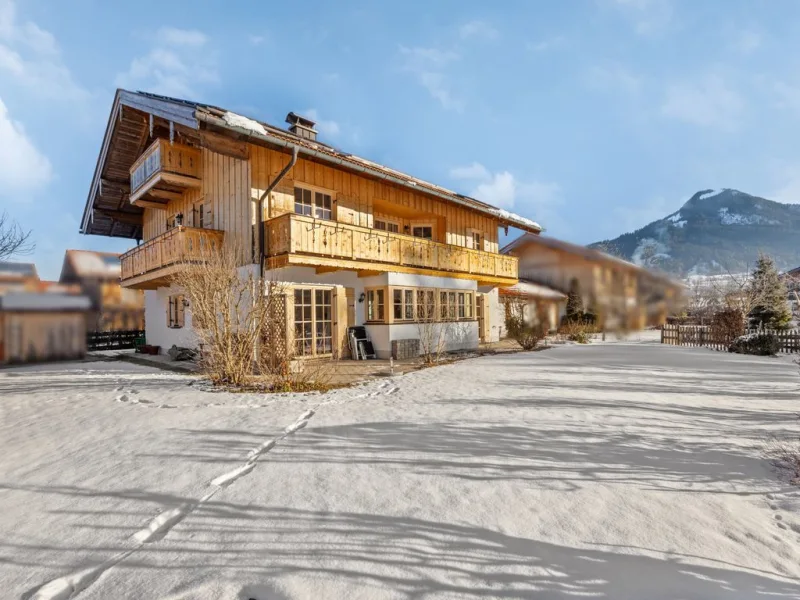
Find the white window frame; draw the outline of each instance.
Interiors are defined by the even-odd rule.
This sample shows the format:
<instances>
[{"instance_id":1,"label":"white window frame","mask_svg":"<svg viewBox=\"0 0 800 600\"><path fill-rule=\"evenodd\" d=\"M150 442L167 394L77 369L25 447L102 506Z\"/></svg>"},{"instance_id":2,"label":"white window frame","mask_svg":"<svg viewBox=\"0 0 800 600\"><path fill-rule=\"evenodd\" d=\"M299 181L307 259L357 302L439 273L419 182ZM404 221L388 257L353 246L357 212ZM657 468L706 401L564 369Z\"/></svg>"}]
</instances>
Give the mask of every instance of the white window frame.
<instances>
[{"instance_id":1,"label":"white window frame","mask_svg":"<svg viewBox=\"0 0 800 600\"><path fill-rule=\"evenodd\" d=\"M485 248L485 234L481 230L472 228L467 228L467 247L475 250L479 250L483 251ZM477 246L475 243L475 238L476 234L479 237Z\"/></svg>"},{"instance_id":2,"label":"white window frame","mask_svg":"<svg viewBox=\"0 0 800 600\"><path fill-rule=\"evenodd\" d=\"M420 239L429 239L435 242L437 234L437 228L435 223L431 221L412 221L410 224L410 233L413 237L417 237ZM419 236L414 236L414 228L423 228L428 226L431 230L431 238L426 238Z\"/></svg>"}]
</instances>

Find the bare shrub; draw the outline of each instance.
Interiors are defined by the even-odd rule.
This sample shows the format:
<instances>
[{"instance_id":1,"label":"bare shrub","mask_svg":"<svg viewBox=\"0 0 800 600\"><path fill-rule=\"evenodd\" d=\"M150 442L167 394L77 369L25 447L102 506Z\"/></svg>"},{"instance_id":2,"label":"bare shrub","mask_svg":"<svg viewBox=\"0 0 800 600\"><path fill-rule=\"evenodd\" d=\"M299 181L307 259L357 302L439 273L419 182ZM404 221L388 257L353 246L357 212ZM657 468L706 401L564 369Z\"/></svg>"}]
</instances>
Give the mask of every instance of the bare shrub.
<instances>
[{"instance_id":1,"label":"bare shrub","mask_svg":"<svg viewBox=\"0 0 800 600\"><path fill-rule=\"evenodd\" d=\"M789 440L772 439L765 446L764 454L778 473L781 478L786 480L793 485L800 485L800 438Z\"/></svg>"},{"instance_id":2,"label":"bare shrub","mask_svg":"<svg viewBox=\"0 0 800 600\"><path fill-rule=\"evenodd\" d=\"M244 387L252 383L256 371L275 377L285 377L291 368L292 354L286 344L286 291L282 283L264 280L253 268L240 267L240 252L234 247L214 248L207 246L200 249L198 260L182 264L170 282L182 291L192 315L192 322L202 350L200 363L202 370L214 384Z\"/></svg>"},{"instance_id":3,"label":"bare shrub","mask_svg":"<svg viewBox=\"0 0 800 600\"><path fill-rule=\"evenodd\" d=\"M439 363L446 350L448 336L450 335L454 322L444 320L445 314L441 320L436 313L435 292L431 290L417 290L416 308L417 312L416 318L420 347L420 357L425 365L433 365Z\"/></svg>"},{"instance_id":4,"label":"bare shrub","mask_svg":"<svg viewBox=\"0 0 800 600\"><path fill-rule=\"evenodd\" d=\"M583 344L588 343L592 334L596 333L595 325L581 322L563 322L558 332L563 339Z\"/></svg>"},{"instance_id":5,"label":"bare shrub","mask_svg":"<svg viewBox=\"0 0 800 600\"><path fill-rule=\"evenodd\" d=\"M745 333L745 320L744 315L740 309L736 308L724 308L714 313L711 319L711 331L712 339L716 342L730 345L737 338L741 336Z\"/></svg>"},{"instance_id":6,"label":"bare shrub","mask_svg":"<svg viewBox=\"0 0 800 600\"><path fill-rule=\"evenodd\" d=\"M729 352L743 354L763 356L769 356L777 354L780 350L780 339L773 333L764 331L749 334L737 337L728 348Z\"/></svg>"},{"instance_id":7,"label":"bare shrub","mask_svg":"<svg viewBox=\"0 0 800 600\"><path fill-rule=\"evenodd\" d=\"M508 335L513 339L525 350L532 350L536 348L542 340L544 340L547 334L547 327L543 319L539 318L534 322L532 318L526 316L525 311L526 303L520 299L510 299L506 304L506 313L505 322Z\"/></svg>"}]
</instances>

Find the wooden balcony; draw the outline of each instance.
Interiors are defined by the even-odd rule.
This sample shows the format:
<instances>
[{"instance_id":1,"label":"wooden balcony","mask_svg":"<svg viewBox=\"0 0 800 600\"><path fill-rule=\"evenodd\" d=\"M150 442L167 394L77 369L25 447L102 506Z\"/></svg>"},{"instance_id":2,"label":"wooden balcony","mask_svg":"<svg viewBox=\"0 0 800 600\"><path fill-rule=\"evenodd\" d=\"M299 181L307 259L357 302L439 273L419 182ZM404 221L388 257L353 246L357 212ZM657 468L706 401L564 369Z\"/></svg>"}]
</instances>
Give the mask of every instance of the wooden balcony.
<instances>
[{"instance_id":1,"label":"wooden balcony","mask_svg":"<svg viewBox=\"0 0 800 600\"><path fill-rule=\"evenodd\" d=\"M359 271L359 275L373 275L380 272L400 272L473 279L488 285L512 285L518 281L518 261L517 257L469 249L402 234L383 231L330 221L320 220L290 213L265 221L266 250L270 269L293 265L315 266L319 272L342 269Z\"/></svg>"},{"instance_id":2,"label":"wooden balcony","mask_svg":"<svg viewBox=\"0 0 800 600\"><path fill-rule=\"evenodd\" d=\"M162 209L170 200L179 200L186 188L199 188L201 184L200 163L200 150L159 138L137 159L130 169L130 202L137 206L145 206Z\"/></svg>"},{"instance_id":3,"label":"wooden balcony","mask_svg":"<svg viewBox=\"0 0 800 600\"><path fill-rule=\"evenodd\" d=\"M184 263L200 261L206 252L220 248L224 237L224 232L216 230L194 228L178 226L121 255L121 285L126 288L143 289L152 289L169 284L169 277Z\"/></svg>"}]
</instances>

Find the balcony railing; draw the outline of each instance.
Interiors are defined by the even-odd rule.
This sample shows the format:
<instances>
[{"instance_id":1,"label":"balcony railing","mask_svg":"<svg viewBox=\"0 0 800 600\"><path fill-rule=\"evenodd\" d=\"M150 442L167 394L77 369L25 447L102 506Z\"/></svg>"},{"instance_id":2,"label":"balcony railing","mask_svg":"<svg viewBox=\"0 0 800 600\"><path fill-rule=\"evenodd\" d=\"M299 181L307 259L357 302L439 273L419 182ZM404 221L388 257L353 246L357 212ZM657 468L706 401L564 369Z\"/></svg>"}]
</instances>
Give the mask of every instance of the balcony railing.
<instances>
[{"instance_id":1,"label":"balcony railing","mask_svg":"<svg viewBox=\"0 0 800 600\"><path fill-rule=\"evenodd\" d=\"M313 218L289 213L264 222L268 258L284 255L302 255L308 258L295 262L348 269L347 260L357 264L349 268L364 270L391 271L393 266L407 267L435 271L444 271L473 276L477 279L486 278L512 280L518 280L518 261L516 257L465 248L406 235ZM315 257L323 260L315 262Z\"/></svg>"},{"instance_id":2,"label":"balcony railing","mask_svg":"<svg viewBox=\"0 0 800 600\"><path fill-rule=\"evenodd\" d=\"M130 168L130 201L135 204L166 203L186 187L200 187L200 153L198 149L157 138Z\"/></svg>"},{"instance_id":3,"label":"balcony railing","mask_svg":"<svg viewBox=\"0 0 800 600\"><path fill-rule=\"evenodd\" d=\"M121 283L124 287L129 281L136 279L135 284L144 283L162 276L164 268L184 262L190 262L200 260L209 252L220 248L224 236L224 232L216 230L192 228L182 226L178 226L121 255ZM151 274L151 278L141 276Z\"/></svg>"}]
</instances>

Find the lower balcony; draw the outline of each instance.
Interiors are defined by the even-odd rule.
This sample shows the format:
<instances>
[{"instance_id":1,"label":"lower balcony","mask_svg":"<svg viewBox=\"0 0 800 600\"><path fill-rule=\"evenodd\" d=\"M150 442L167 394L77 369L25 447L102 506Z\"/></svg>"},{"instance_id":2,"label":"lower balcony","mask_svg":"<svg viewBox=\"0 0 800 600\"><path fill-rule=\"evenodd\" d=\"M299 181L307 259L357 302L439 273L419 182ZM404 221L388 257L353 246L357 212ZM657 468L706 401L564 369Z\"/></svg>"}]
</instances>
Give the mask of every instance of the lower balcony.
<instances>
[{"instance_id":1,"label":"lower balcony","mask_svg":"<svg viewBox=\"0 0 800 600\"><path fill-rule=\"evenodd\" d=\"M368 276L383 272L400 272L471 279L486 285L514 285L518 280L518 261L516 257L465 248L402 234L367 228L289 213L264 222L267 253L270 269L293 265L316 267L318 272L333 271L341 269L358 271L360 275Z\"/></svg>"},{"instance_id":2,"label":"lower balcony","mask_svg":"<svg viewBox=\"0 0 800 600\"><path fill-rule=\"evenodd\" d=\"M204 253L221 247L224 235L223 231L177 226L166 232L127 252L121 256L121 285L126 288L141 289L155 289L161 286L169 285L169 279L185 262L200 261Z\"/></svg>"}]
</instances>

